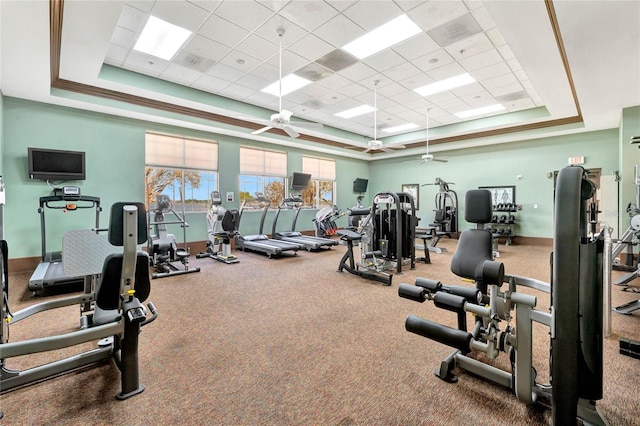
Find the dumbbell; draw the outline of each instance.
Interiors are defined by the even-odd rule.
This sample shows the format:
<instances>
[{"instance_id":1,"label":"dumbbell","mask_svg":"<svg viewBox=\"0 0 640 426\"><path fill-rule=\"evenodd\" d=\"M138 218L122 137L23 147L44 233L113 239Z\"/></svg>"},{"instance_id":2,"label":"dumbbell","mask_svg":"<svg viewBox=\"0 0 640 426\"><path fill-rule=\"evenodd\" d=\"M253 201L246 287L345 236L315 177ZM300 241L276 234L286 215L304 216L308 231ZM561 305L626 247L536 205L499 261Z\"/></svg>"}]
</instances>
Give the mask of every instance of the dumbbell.
<instances>
[{"instance_id":1,"label":"dumbbell","mask_svg":"<svg viewBox=\"0 0 640 426\"><path fill-rule=\"evenodd\" d=\"M507 217L506 215L502 215L499 220L499 223L507 223Z\"/></svg>"},{"instance_id":2,"label":"dumbbell","mask_svg":"<svg viewBox=\"0 0 640 426\"><path fill-rule=\"evenodd\" d=\"M498 223L498 215L493 215L491 221L493 223Z\"/></svg>"},{"instance_id":3,"label":"dumbbell","mask_svg":"<svg viewBox=\"0 0 640 426\"><path fill-rule=\"evenodd\" d=\"M515 216L511 214L508 215L507 223L511 224L515 223Z\"/></svg>"}]
</instances>

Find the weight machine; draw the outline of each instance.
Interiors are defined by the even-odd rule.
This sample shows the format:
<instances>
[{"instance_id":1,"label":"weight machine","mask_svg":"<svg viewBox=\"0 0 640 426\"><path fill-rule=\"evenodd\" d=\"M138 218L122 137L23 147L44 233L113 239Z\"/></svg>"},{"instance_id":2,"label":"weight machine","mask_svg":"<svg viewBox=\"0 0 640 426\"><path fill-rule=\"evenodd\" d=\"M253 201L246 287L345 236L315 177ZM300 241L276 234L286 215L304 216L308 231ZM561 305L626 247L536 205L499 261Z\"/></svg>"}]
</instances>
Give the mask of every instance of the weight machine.
<instances>
[{"instance_id":1,"label":"weight machine","mask_svg":"<svg viewBox=\"0 0 640 426\"><path fill-rule=\"evenodd\" d=\"M149 220L149 225L153 227L155 232L148 241L148 251L151 257L151 265L157 272L152 273L152 278L162 278L174 275L198 272L200 271L200 267L189 268L189 250L186 244L186 229L189 225L184 218L184 211L182 217L174 211L169 196L162 194L158 194L156 200L156 206L154 213L153 221ZM167 232L166 224L177 224L181 226L183 233L183 247L179 249L174 235ZM168 222L165 218L165 212L171 213L176 219ZM182 270L172 263L178 261L183 265Z\"/></svg>"},{"instance_id":2,"label":"weight machine","mask_svg":"<svg viewBox=\"0 0 640 426\"><path fill-rule=\"evenodd\" d=\"M368 209L351 209L349 214L355 216L362 216L356 231L346 229L336 232L347 245L347 251L341 260L338 269L339 273L345 270L350 273L381 282L386 285L391 285L393 275L386 272L395 268L397 274L401 274L403 264L410 263L410 269L415 269L415 229L417 221L413 197L407 193L382 192L375 195L372 206ZM359 261L355 261L354 246L359 246Z\"/></svg>"},{"instance_id":3,"label":"weight machine","mask_svg":"<svg viewBox=\"0 0 640 426\"><path fill-rule=\"evenodd\" d=\"M234 237L238 232L239 214L237 210L226 210L222 205L222 198L219 191L213 191L210 195L211 203L206 217L208 225L208 238L206 251L197 254L195 258L200 258L209 257L224 263L229 264L238 263L239 259L231 253L231 248L230 239Z\"/></svg>"},{"instance_id":4,"label":"weight machine","mask_svg":"<svg viewBox=\"0 0 640 426\"><path fill-rule=\"evenodd\" d=\"M475 288L442 284L437 280L418 278L414 285L400 284L398 296L418 302L432 300L436 306L457 313L458 329L410 315L406 318L405 327L408 331L456 348L441 363L435 375L448 382L458 381L453 369L458 368L512 390L518 399L528 404L540 403L552 407L553 425L575 424L578 417L588 424L607 425L597 410L595 401L602 399L603 383L603 279L602 272L604 243L602 237L588 237L586 202L596 189L586 178L584 168L568 167L561 170L557 180L555 210L555 229L551 284L528 278L504 274L504 264L492 260L492 234L481 225L490 221L492 212L490 192L485 190L472 190L466 193L465 220L477 224L477 228L463 231L451 263L452 273L475 282ZM549 326L551 339L550 384L538 384L532 362L532 326L534 322ZM537 297L517 291L519 286L529 287L551 294L551 313L535 310ZM497 358L501 351L509 354L511 372L480 362L482 356L490 360ZM471 331L467 330L466 312L473 313L476 318ZM508 283L508 288L502 289L503 283ZM472 352L480 356L468 356Z\"/></svg>"},{"instance_id":5,"label":"weight machine","mask_svg":"<svg viewBox=\"0 0 640 426\"><path fill-rule=\"evenodd\" d=\"M443 253L447 252L446 248L436 247L441 237L446 236L450 238L454 235L458 238L458 200L457 193L448 187L455 183L448 183L436 176L435 183L423 184L422 186L438 185L439 189L435 196L435 211L434 222L427 227L418 229L417 237L423 240L424 246L415 248L424 249L425 253L424 259L426 263L430 263L430 257L428 252Z\"/></svg>"},{"instance_id":6,"label":"weight machine","mask_svg":"<svg viewBox=\"0 0 640 426\"><path fill-rule=\"evenodd\" d=\"M146 242L148 230L143 203L115 203L111 209L108 242L94 231L86 230L94 239L77 251L86 257L76 260L84 275L101 275L95 292L39 303L13 313L8 306L9 283L7 266L8 248L5 241L0 241L0 276L2 280L2 297L0 303L0 392L6 392L66 373L113 357L121 373L121 390L117 395L117 399L126 399L144 391L144 386L139 383L138 348L138 337L141 327L155 320L158 312L150 301L146 307L142 304L150 295L149 258L147 253L137 250L137 245ZM9 329L28 317L53 309L90 302L94 311L81 314L79 330L60 335L37 338L16 342L8 342ZM8 367L6 361L11 358L61 349L97 340L97 347L89 351L24 370L16 370ZM96 256L95 247L110 247L111 253L105 258ZM122 247L122 253L112 253L117 247ZM147 317L147 309L152 314Z\"/></svg>"}]
</instances>

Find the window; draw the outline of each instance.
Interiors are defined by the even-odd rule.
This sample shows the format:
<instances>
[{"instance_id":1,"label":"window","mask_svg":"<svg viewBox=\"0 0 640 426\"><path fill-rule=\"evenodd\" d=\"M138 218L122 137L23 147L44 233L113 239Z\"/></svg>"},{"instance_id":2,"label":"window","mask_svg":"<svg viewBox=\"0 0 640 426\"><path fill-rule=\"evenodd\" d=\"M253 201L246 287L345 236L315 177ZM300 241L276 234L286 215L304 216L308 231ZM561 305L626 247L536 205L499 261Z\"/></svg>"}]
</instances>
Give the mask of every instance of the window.
<instances>
[{"instance_id":1,"label":"window","mask_svg":"<svg viewBox=\"0 0 640 426\"><path fill-rule=\"evenodd\" d=\"M192 212L207 211L211 192L218 189L218 144L213 142L152 133L147 133L145 139L145 160L146 164L145 173L146 187L145 202L148 209L152 209L158 194L167 194L175 205L184 201L185 211Z\"/></svg>"},{"instance_id":2,"label":"window","mask_svg":"<svg viewBox=\"0 0 640 426\"><path fill-rule=\"evenodd\" d=\"M303 191L302 196L306 205L310 205L316 208L322 208L333 205L335 200L335 161L326 159L302 156L302 172L310 174L312 178L309 189Z\"/></svg>"},{"instance_id":3,"label":"window","mask_svg":"<svg viewBox=\"0 0 640 426\"><path fill-rule=\"evenodd\" d=\"M262 193L272 206L279 206L285 195L285 182L287 171L287 154L282 152L268 151L259 149L244 147L240 147L240 201L248 201L254 199L257 193Z\"/></svg>"}]
</instances>

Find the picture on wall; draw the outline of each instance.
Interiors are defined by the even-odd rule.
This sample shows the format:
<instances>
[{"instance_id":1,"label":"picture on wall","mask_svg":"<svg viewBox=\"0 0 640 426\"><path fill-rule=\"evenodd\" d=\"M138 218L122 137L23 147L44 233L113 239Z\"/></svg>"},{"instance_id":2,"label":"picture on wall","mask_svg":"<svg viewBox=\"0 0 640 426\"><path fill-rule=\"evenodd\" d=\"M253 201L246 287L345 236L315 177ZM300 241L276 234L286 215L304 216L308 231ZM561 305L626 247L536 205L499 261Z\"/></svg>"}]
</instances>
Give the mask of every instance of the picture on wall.
<instances>
[{"instance_id":1,"label":"picture on wall","mask_svg":"<svg viewBox=\"0 0 640 426\"><path fill-rule=\"evenodd\" d=\"M510 203L514 204L516 203L515 194L515 186L483 186L478 189L485 189L491 191L491 197L493 206L500 204L506 204Z\"/></svg>"},{"instance_id":2,"label":"picture on wall","mask_svg":"<svg viewBox=\"0 0 640 426\"><path fill-rule=\"evenodd\" d=\"M401 192L407 193L411 195L414 199L414 204L415 210L419 210L419 184L402 184L402 188Z\"/></svg>"}]
</instances>

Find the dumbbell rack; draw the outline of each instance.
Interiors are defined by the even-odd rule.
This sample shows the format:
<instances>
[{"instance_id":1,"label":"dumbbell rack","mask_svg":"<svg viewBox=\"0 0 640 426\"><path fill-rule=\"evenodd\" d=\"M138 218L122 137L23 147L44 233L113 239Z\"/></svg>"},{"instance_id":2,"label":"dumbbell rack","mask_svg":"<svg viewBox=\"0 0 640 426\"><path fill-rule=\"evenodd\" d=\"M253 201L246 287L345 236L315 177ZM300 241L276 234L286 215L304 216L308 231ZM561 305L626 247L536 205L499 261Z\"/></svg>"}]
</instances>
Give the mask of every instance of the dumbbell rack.
<instances>
[{"instance_id":1,"label":"dumbbell rack","mask_svg":"<svg viewBox=\"0 0 640 426\"><path fill-rule=\"evenodd\" d=\"M520 208L519 206L513 203L501 203L493 206L493 213L492 220L488 229L492 231L494 257L499 257L498 243L501 238L505 238L505 245L509 246L512 244L515 233L515 226L519 225L515 214Z\"/></svg>"}]
</instances>

